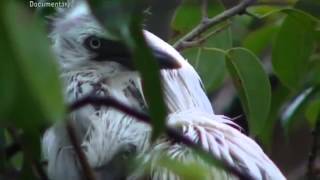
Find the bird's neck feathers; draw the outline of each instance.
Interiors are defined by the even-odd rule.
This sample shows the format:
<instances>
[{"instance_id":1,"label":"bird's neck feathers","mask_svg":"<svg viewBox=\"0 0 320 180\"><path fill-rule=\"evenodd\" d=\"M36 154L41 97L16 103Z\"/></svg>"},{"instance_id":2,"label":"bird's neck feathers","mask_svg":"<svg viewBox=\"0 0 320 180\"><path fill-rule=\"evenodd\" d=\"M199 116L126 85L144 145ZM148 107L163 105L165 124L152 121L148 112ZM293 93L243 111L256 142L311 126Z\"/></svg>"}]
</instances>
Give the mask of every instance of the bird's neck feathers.
<instances>
[{"instance_id":1,"label":"bird's neck feathers","mask_svg":"<svg viewBox=\"0 0 320 180\"><path fill-rule=\"evenodd\" d=\"M185 111L183 110L195 109L213 114L213 110L210 102L203 88L202 83L200 78L192 66L185 61L180 69L176 70L166 70L162 71L163 81L163 86L164 92L168 107L170 112Z\"/></svg>"},{"instance_id":2,"label":"bird's neck feathers","mask_svg":"<svg viewBox=\"0 0 320 180\"><path fill-rule=\"evenodd\" d=\"M191 109L197 109L206 112L213 113L212 107L209 100L206 95L202 86L201 80L199 76L192 66L181 56L179 52L170 45L158 37L148 31L144 31L147 43L154 49L168 53L172 57L182 66L177 69L170 69L161 71L163 86L164 93L169 111L173 112Z\"/></svg>"}]
</instances>

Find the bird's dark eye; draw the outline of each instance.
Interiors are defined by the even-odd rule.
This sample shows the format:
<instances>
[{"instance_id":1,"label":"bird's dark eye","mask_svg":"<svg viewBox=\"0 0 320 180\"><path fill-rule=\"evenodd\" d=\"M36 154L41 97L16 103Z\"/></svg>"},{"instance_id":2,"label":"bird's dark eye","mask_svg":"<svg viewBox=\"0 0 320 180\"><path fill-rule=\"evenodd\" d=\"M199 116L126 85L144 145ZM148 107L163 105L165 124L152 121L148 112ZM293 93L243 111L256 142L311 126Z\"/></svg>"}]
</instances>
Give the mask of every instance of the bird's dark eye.
<instances>
[{"instance_id":1,"label":"bird's dark eye","mask_svg":"<svg viewBox=\"0 0 320 180\"><path fill-rule=\"evenodd\" d=\"M92 56L90 60L97 61L112 61L117 62L123 65L124 66L131 68L133 66L132 64L130 51L128 49L125 45L118 41L112 40L97 36L92 35L88 37L84 40L83 45L89 51Z\"/></svg>"},{"instance_id":2,"label":"bird's dark eye","mask_svg":"<svg viewBox=\"0 0 320 180\"><path fill-rule=\"evenodd\" d=\"M101 48L102 42L101 44L101 40L97 37L93 36L91 37L89 37L88 42L90 44L88 44L91 49L96 50L100 48Z\"/></svg>"}]
</instances>

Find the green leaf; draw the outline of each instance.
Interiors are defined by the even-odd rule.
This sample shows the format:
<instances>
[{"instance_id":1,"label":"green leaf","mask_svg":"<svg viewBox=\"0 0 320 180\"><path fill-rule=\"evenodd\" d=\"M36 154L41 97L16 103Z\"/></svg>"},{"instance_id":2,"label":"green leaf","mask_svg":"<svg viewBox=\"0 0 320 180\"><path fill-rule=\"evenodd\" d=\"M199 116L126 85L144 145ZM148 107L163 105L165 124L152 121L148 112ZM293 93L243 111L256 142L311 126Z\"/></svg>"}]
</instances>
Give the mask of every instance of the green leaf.
<instances>
[{"instance_id":1,"label":"green leaf","mask_svg":"<svg viewBox=\"0 0 320 180\"><path fill-rule=\"evenodd\" d=\"M319 120L320 116L320 99L316 99L318 100L314 100L310 102L307 106L305 114L308 121L311 127L315 127L317 121Z\"/></svg>"},{"instance_id":2,"label":"green leaf","mask_svg":"<svg viewBox=\"0 0 320 180\"><path fill-rule=\"evenodd\" d=\"M265 5L253 6L248 8L248 12L254 16L261 19L280 14L287 14L294 13L303 14L307 15L311 17L315 20L317 21L317 17L319 17L319 13L317 10L319 5L318 4L317 0L299 0L294 6L294 7L289 6L283 7L271 6Z\"/></svg>"},{"instance_id":3,"label":"green leaf","mask_svg":"<svg viewBox=\"0 0 320 180\"><path fill-rule=\"evenodd\" d=\"M180 5L173 20L172 25L174 30L179 32L183 34L190 31L192 29L201 22L202 16L200 3L195 1L183 1L182 5ZM212 17L220 13L224 10L224 6L223 5L219 0L211 0L213 1L208 1L208 9L207 7L209 17Z\"/></svg>"},{"instance_id":4,"label":"green leaf","mask_svg":"<svg viewBox=\"0 0 320 180\"><path fill-rule=\"evenodd\" d=\"M159 66L154 59L149 48L147 46L140 28L140 26L135 23L132 26L132 31L131 37L134 43L131 47L133 51L133 55L135 64L135 66L139 71L142 77L143 81L143 92L148 104L149 108L149 112L152 119L153 131L153 139L157 138L165 129L165 121L167 113L166 109L166 105L163 98L163 93L160 78L160 73ZM129 44L131 43L127 42Z\"/></svg>"},{"instance_id":5,"label":"green leaf","mask_svg":"<svg viewBox=\"0 0 320 180\"><path fill-rule=\"evenodd\" d=\"M129 0L131 1L125 0L92 0L88 2L94 15L102 24L105 27L106 33L110 38L121 39L125 36L126 37L130 36L129 28L130 30L130 25L134 19L141 18L144 6L144 1L138 0Z\"/></svg>"},{"instance_id":6,"label":"green leaf","mask_svg":"<svg viewBox=\"0 0 320 180\"><path fill-rule=\"evenodd\" d=\"M145 41L145 39L141 30L142 10L138 11L141 7L140 4L135 1L130 1L130 3L124 0L116 1L100 1L96 0L90 2L91 8L99 21L105 28L107 32L110 32L126 44L132 51L135 67L139 72L143 81L143 93L148 105L153 127L153 134L152 138L154 139L160 135L165 129L166 107L163 97L161 84L159 66L154 59L150 50Z\"/></svg>"},{"instance_id":7,"label":"green leaf","mask_svg":"<svg viewBox=\"0 0 320 180\"><path fill-rule=\"evenodd\" d=\"M277 26L273 25L269 25L267 26L252 32L250 32L248 36L244 39L243 44L244 47L252 51L256 54L261 54L263 50L265 50L268 46L269 44L270 46L275 35L279 28Z\"/></svg>"},{"instance_id":8,"label":"green leaf","mask_svg":"<svg viewBox=\"0 0 320 180\"><path fill-rule=\"evenodd\" d=\"M283 83L291 89L295 89L300 86L303 79L304 74L306 73L310 56L313 50L313 34L315 23L313 19L309 16L305 14L292 11L290 13L288 10L288 15L282 25L277 35L277 37L273 47L272 58L272 62L273 68L275 72L281 81Z\"/></svg>"},{"instance_id":9,"label":"green leaf","mask_svg":"<svg viewBox=\"0 0 320 180\"><path fill-rule=\"evenodd\" d=\"M202 17L201 12L201 7L199 2L197 1L183 1L182 5L180 5L176 12L176 14L172 22L172 26L174 30L181 34L184 34L188 32L193 28L200 23ZM223 4L218 0L210 0L212 1L208 1L208 17L212 17L224 10Z\"/></svg>"},{"instance_id":10,"label":"green leaf","mask_svg":"<svg viewBox=\"0 0 320 180\"><path fill-rule=\"evenodd\" d=\"M282 10L286 8L282 7L272 6L266 5L261 5L257 6L252 6L248 8L248 12L253 15L259 18L264 18L266 17L282 11Z\"/></svg>"},{"instance_id":11,"label":"green leaf","mask_svg":"<svg viewBox=\"0 0 320 180\"><path fill-rule=\"evenodd\" d=\"M23 154L21 151L19 152L14 156L10 159L10 163L13 164L11 165L19 169L22 169L23 163Z\"/></svg>"},{"instance_id":12,"label":"green leaf","mask_svg":"<svg viewBox=\"0 0 320 180\"><path fill-rule=\"evenodd\" d=\"M173 29L176 31L183 33L187 32L190 30L200 22L201 18L201 12L198 4L194 3L194 2L191 4L186 2L177 9L177 12L172 24L173 24Z\"/></svg>"},{"instance_id":13,"label":"green leaf","mask_svg":"<svg viewBox=\"0 0 320 180\"><path fill-rule=\"evenodd\" d=\"M6 34L4 23L0 17L0 52L1 50L0 57L1 61L0 62L0 97L1 101L0 102L0 122L2 122L2 124L5 119L7 119L9 115L9 111L13 109L15 98L16 91L17 87L16 75L15 71L14 60L12 56L14 54L11 49L10 46L7 33Z\"/></svg>"},{"instance_id":14,"label":"green leaf","mask_svg":"<svg viewBox=\"0 0 320 180\"><path fill-rule=\"evenodd\" d=\"M25 139L20 141L26 144L23 148L25 161L23 169L29 169L29 171L22 170L23 174L34 177L31 169L31 160L40 161L40 130L47 122L43 120L55 120L64 118L65 108L58 75L58 70L50 49L48 40L44 29L39 22L37 18L30 13L26 8L14 1L6 2L2 7L0 19L2 41L0 45L2 51L1 55L0 70L0 79L3 80L1 84L1 98L8 105L0 103L1 108L4 106L4 111L0 110L0 117L2 126L10 125L22 131Z\"/></svg>"},{"instance_id":15,"label":"green leaf","mask_svg":"<svg viewBox=\"0 0 320 180\"><path fill-rule=\"evenodd\" d=\"M187 180L202 179L206 179L211 176L210 175L208 172L213 169L208 169L208 167L196 162L183 163L177 160L171 158L164 155L162 155L162 156L157 163L160 167L166 168L172 172L177 175L182 179Z\"/></svg>"},{"instance_id":16,"label":"green leaf","mask_svg":"<svg viewBox=\"0 0 320 180\"><path fill-rule=\"evenodd\" d=\"M271 148L273 137L274 131L274 127L277 121L278 119L279 121L279 115L281 111L282 106L283 106L290 96L291 95L289 89L286 87L280 84L273 90L272 89L271 107L267 122L266 123L265 127L264 127L260 136L262 143L266 146L270 148Z\"/></svg>"},{"instance_id":17,"label":"green leaf","mask_svg":"<svg viewBox=\"0 0 320 180\"><path fill-rule=\"evenodd\" d=\"M223 82L225 73L225 55L220 52L208 49L204 49L198 48L199 49L195 49L185 50L187 51L183 54L195 68L196 70L199 74L202 80L204 85L207 92L211 92L217 88ZM195 51L199 51L199 57L192 57L193 54L195 54Z\"/></svg>"},{"instance_id":18,"label":"green leaf","mask_svg":"<svg viewBox=\"0 0 320 180\"><path fill-rule=\"evenodd\" d=\"M246 49L242 48L232 48L227 53L227 68L238 91L240 98L242 104L248 120L249 124L249 128L253 135L259 135L263 128L266 123L269 113L271 101L271 89L267 74L265 72L258 58L251 52Z\"/></svg>"},{"instance_id":19,"label":"green leaf","mask_svg":"<svg viewBox=\"0 0 320 180\"><path fill-rule=\"evenodd\" d=\"M9 36L9 39L14 47L12 50L14 54L10 55L15 59L6 59L3 61L11 61L15 60L15 66L20 76L16 79L19 84L24 85L17 88L24 88L19 90L20 96L27 96L24 98L16 100L25 100L25 102L16 102L21 104L25 103L25 107L30 106L28 98L34 98L32 101L39 104L32 107L40 109L33 109L33 111L43 112L44 117L50 120L62 119L65 112L61 86L58 77L58 72L57 67L49 46L49 42L44 32L44 28L41 26L36 17L34 17L23 7L13 2L8 3L4 13L4 21L7 28L7 32ZM28 116L23 115L22 118L28 118ZM25 91L31 94L24 94Z\"/></svg>"},{"instance_id":20,"label":"green leaf","mask_svg":"<svg viewBox=\"0 0 320 180\"><path fill-rule=\"evenodd\" d=\"M204 44L204 48L194 48L183 51L184 56L194 67L199 74L204 84L205 88L207 92L211 92L220 86L224 79L226 70L225 67L225 55L223 51L232 47L231 39L230 30L228 29L208 39L206 43Z\"/></svg>"},{"instance_id":21,"label":"green leaf","mask_svg":"<svg viewBox=\"0 0 320 180\"><path fill-rule=\"evenodd\" d=\"M310 63L308 65L308 72L306 73L306 77L304 81L305 84L310 85L320 85L320 75L319 77L320 71L320 54L317 53L313 53L310 58Z\"/></svg>"}]
</instances>

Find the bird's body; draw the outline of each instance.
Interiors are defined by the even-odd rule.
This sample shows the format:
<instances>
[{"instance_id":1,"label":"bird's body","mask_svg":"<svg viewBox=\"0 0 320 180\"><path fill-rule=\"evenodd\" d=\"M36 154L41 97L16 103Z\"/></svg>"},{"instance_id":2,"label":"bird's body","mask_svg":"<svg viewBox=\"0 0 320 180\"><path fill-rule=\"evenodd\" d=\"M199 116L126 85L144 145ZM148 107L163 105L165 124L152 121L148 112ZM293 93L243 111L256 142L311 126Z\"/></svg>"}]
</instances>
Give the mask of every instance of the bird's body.
<instances>
[{"instance_id":1,"label":"bird's body","mask_svg":"<svg viewBox=\"0 0 320 180\"><path fill-rule=\"evenodd\" d=\"M165 99L169 112L167 123L170 127L179 128L184 135L200 145L206 150L210 152L227 164L246 174L254 179L284 179L284 177L278 169L257 144L252 139L241 133L235 124L228 118L222 115L216 115L204 91L201 80L194 69L174 48L153 35L148 35L149 44L156 45L157 47L173 54L176 60L181 64L181 68L172 70L161 70L161 74ZM167 139L153 146L154 151L163 151L168 153L169 157L175 157L183 161L188 162L192 161L201 162L206 166L209 165L196 155L191 152L189 148L179 143L173 144ZM238 179L231 174L219 168L212 167L208 179ZM161 168L157 168L153 173L155 179L178 179L166 169Z\"/></svg>"},{"instance_id":2,"label":"bird's body","mask_svg":"<svg viewBox=\"0 0 320 180\"><path fill-rule=\"evenodd\" d=\"M168 109L167 125L179 129L184 135L200 145L222 161L256 179L284 179L283 175L255 142L240 132L228 118L220 115L215 115L210 103L203 89L201 80L193 68L174 48L149 32L144 31L144 36L150 48L164 54L167 59L174 61L175 69L161 69L164 96ZM120 53L106 53L108 49L104 49L102 54L106 61L97 60L101 54L100 47L105 44L112 43L113 52L117 52L122 46L107 40L99 41L97 50L95 39L90 37L103 37L104 31L94 19L84 2L64 14L63 18L57 19L51 36L53 40L53 48L58 57L61 68L61 76L65 85L65 97L67 102L72 102L87 95L104 96L110 96L131 107L143 112L148 108L144 100L141 80L138 73L130 68L129 62L123 61L124 56ZM87 106L71 114L70 118L74 125L83 150L98 179L138 179L138 177L122 172L127 154L148 154L151 161L157 161L153 154L159 150L183 162L201 162L210 169L211 173L207 179L235 179L237 178L228 172L209 165L196 155L186 146L169 140L165 137L160 139L154 144L150 144L151 127L129 116L114 109L98 106ZM80 165L69 141L63 125L55 125L46 132L43 139L43 148L45 156L48 160L48 168L49 176L53 179L82 179ZM180 178L166 169L152 165L151 171L149 175L151 179L175 180Z\"/></svg>"}]
</instances>

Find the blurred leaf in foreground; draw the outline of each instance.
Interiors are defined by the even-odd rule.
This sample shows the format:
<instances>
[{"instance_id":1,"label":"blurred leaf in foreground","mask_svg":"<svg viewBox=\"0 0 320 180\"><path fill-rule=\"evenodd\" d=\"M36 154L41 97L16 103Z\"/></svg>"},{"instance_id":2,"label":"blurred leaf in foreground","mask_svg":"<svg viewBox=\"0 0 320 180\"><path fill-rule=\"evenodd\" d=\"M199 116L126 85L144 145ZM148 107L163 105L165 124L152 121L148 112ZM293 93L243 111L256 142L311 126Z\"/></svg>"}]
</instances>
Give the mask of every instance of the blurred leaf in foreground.
<instances>
[{"instance_id":1,"label":"blurred leaf in foreground","mask_svg":"<svg viewBox=\"0 0 320 180\"><path fill-rule=\"evenodd\" d=\"M44 120L59 120L63 119L65 111L64 103L58 76L58 71L49 47L49 43L43 28L40 24L36 17L31 14L25 7L13 1L4 3L1 9L2 15L0 19L0 23L3 27L4 45L1 45L2 56L4 57L0 63L1 74L2 84L6 89L2 92L9 97L3 98L9 103L4 105L5 113L1 112L0 118L5 120L5 123L9 124L19 130L23 129L17 133L15 139L21 145L23 154L23 162L22 175L23 179L34 179L34 174L32 169L34 161L40 160L40 130L48 123Z\"/></svg>"},{"instance_id":2,"label":"blurred leaf in foreground","mask_svg":"<svg viewBox=\"0 0 320 180\"><path fill-rule=\"evenodd\" d=\"M137 68L141 75L143 80L143 88L145 97L149 107L149 112L152 119L153 127L153 138L156 138L160 133L164 131L165 125L166 109L162 94L159 66L154 59L149 48L147 46L141 30L142 16L141 6L142 7L141 1L125 1L126 0L114 1L110 0L104 1L95 0L89 2L99 21L103 24L107 31L121 40L131 49L136 68Z\"/></svg>"},{"instance_id":3,"label":"blurred leaf in foreground","mask_svg":"<svg viewBox=\"0 0 320 180\"><path fill-rule=\"evenodd\" d=\"M42 27L35 17L20 5L13 2L9 2L6 7L3 18L5 23L9 41L8 44L12 46L12 54L7 54L8 59L4 59L4 64L8 61L14 62L14 66L12 70L17 73L15 78L17 92L15 99L15 104L14 111L12 111L11 118L18 121L24 125L31 124L30 121L34 123L41 118L52 120L62 119L64 115L64 103L62 93L62 89L58 77L57 67L49 47L49 43ZM6 77L10 77L9 73ZM29 121L24 123L21 121Z\"/></svg>"}]
</instances>

